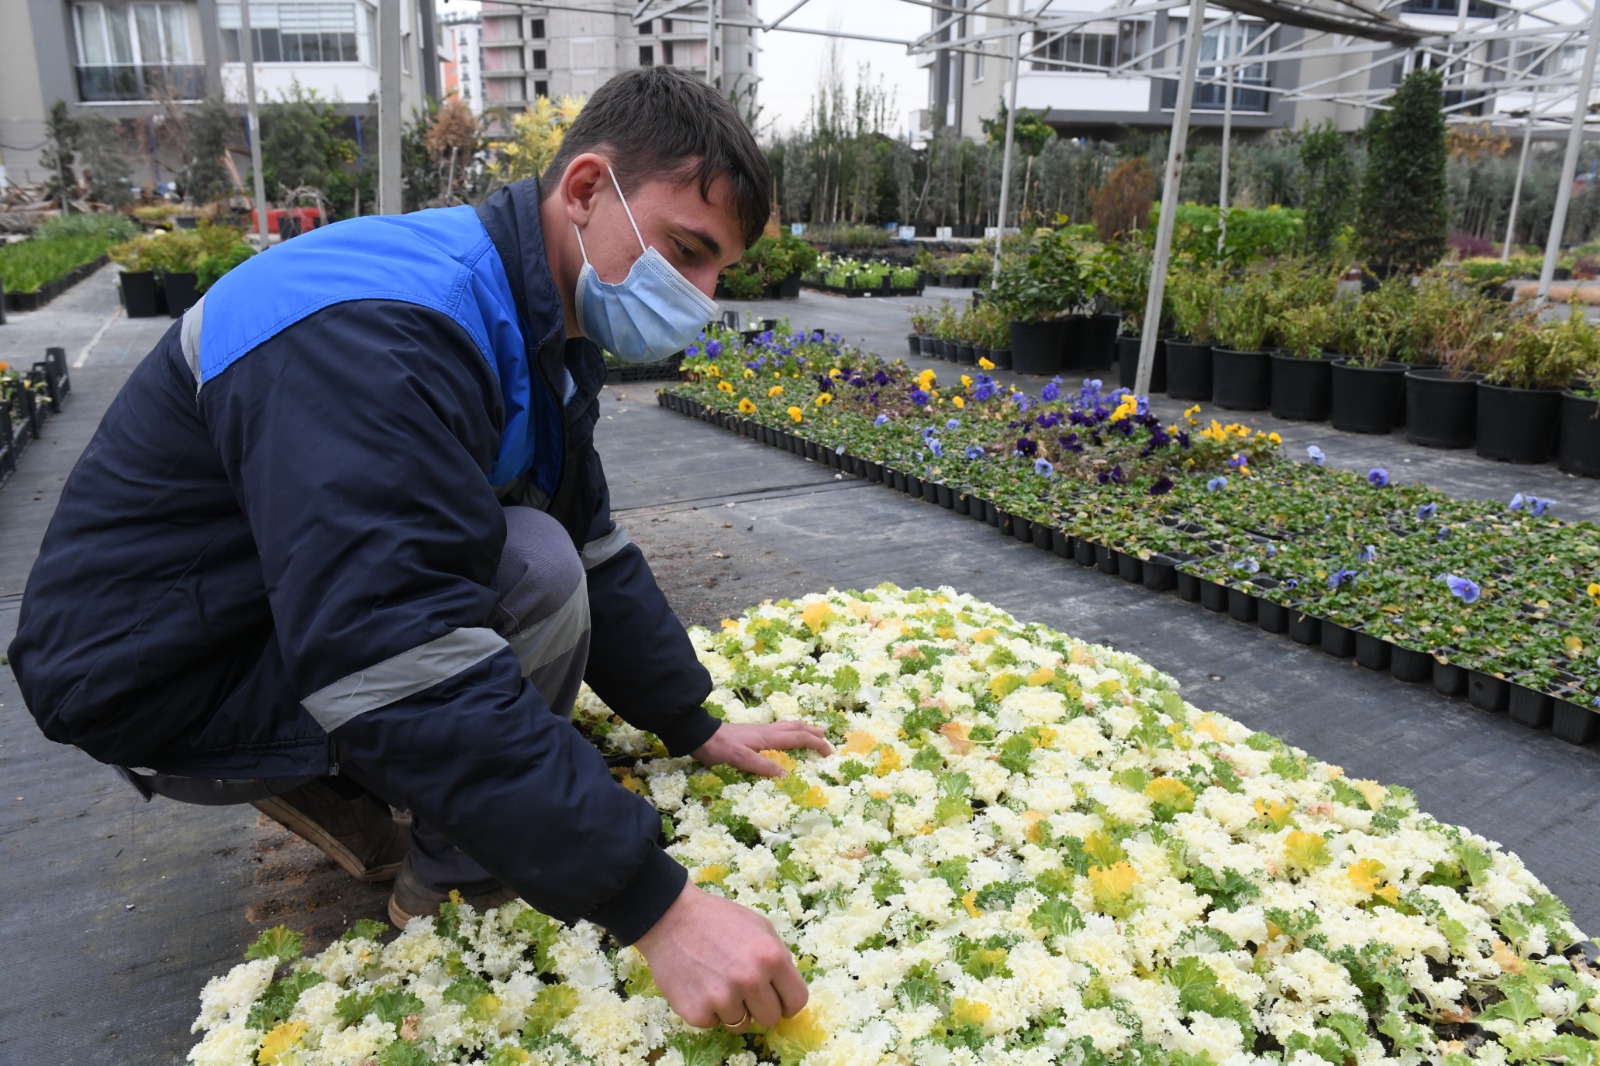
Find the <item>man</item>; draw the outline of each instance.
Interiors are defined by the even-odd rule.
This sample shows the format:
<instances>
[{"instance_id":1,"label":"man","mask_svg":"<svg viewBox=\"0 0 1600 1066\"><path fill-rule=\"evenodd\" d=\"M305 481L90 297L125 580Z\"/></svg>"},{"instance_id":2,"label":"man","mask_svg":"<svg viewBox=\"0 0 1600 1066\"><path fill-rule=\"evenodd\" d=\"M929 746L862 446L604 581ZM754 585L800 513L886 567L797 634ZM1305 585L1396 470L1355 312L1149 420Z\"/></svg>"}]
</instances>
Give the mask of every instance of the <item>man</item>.
<instances>
[{"instance_id":1,"label":"man","mask_svg":"<svg viewBox=\"0 0 1600 1066\"><path fill-rule=\"evenodd\" d=\"M763 916L696 888L658 844L659 815L619 785L568 719L580 680L675 753L770 776L781 771L760 750L801 747L830 751L819 730L793 721L762 727L720 724L700 706L711 685L638 550L611 521L605 480L591 441L606 346L621 358L655 359L683 347L711 317L714 280L759 234L768 214L769 169L738 115L717 93L670 67L621 74L592 96L544 177L499 190L484 205L352 221L300 236L226 275L134 371L70 477L30 578L10 656L25 698L46 735L118 767L141 792L194 802L252 802L366 880L397 878L389 913L397 923L433 910L453 887L484 906L517 894L558 919L590 919L641 950L670 1006L695 1026L770 1024L801 1009L807 993L789 952ZM413 812L409 836L390 816L390 804Z\"/></svg>"}]
</instances>

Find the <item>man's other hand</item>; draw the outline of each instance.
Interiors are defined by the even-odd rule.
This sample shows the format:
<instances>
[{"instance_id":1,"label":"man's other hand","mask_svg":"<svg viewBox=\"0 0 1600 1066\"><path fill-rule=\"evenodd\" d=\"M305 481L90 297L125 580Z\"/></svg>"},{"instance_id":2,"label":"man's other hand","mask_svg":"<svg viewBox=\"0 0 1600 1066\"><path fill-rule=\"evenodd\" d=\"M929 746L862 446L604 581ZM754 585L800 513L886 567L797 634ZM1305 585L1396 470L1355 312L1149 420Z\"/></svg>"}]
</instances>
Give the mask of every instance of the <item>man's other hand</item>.
<instances>
[{"instance_id":1,"label":"man's other hand","mask_svg":"<svg viewBox=\"0 0 1600 1066\"><path fill-rule=\"evenodd\" d=\"M796 721L781 721L765 725L723 723L703 745L692 752L693 757L706 766L727 765L744 772L765 777L782 777L786 771L770 759L760 753L765 750L785 750L807 748L827 756L834 751L825 738L825 731L820 727Z\"/></svg>"}]
</instances>

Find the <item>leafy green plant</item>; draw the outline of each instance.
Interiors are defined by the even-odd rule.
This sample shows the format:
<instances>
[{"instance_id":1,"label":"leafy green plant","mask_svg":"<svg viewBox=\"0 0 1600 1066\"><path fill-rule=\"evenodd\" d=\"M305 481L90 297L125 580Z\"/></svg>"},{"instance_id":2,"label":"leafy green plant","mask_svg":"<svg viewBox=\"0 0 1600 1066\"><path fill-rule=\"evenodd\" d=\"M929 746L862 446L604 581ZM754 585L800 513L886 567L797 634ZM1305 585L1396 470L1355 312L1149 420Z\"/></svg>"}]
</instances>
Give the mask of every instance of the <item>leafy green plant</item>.
<instances>
[{"instance_id":1,"label":"leafy green plant","mask_svg":"<svg viewBox=\"0 0 1600 1066\"><path fill-rule=\"evenodd\" d=\"M1247 270L1242 277L1233 278L1220 293L1213 312L1214 341L1217 346L1238 351L1258 351L1263 348L1270 330L1273 301L1273 280L1265 271Z\"/></svg>"},{"instance_id":2,"label":"leafy green plant","mask_svg":"<svg viewBox=\"0 0 1600 1066\"><path fill-rule=\"evenodd\" d=\"M986 298L1002 307L1016 321L1043 322L1088 312L1091 304L1103 289L1104 280L1100 264L1072 238L1059 230L1039 231L1024 254L1003 259L1000 273L988 285Z\"/></svg>"},{"instance_id":3,"label":"leafy green plant","mask_svg":"<svg viewBox=\"0 0 1600 1066\"><path fill-rule=\"evenodd\" d=\"M1166 286L1166 302L1170 305L1174 327L1180 337L1196 344L1210 344L1214 338L1220 271L1208 261L1191 259L1175 263L1169 274Z\"/></svg>"},{"instance_id":4,"label":"leafy green plant","mask_svg":"<svg viewBox=\"0 0 1600 1066\"><path fill-rule=\"evenodd\" d=\"M1408 274L1427 267L1442 257L1446 249L1449 215L1446 175L1446 126L1442 108L1442 75L1437 71L1414 70L1370 122L1367 130L1368 162L1362 188L1357 227L1361 249L1380 271Z\"/></svg>"},{"instance_id":5,"label":"leafy green plant","mask_svg":"<svg viewBox=\"0 0 1600 1066\"><path fill-rule=\"evenodd\" d=\"M1300 140L1299 157L1302 173L1306 250L1315 256L1331 256L1335 250L1338 237L1354 215L1354 191L1356 187L1356 170L1347 135L1336 129L1331 121L1325 120L1321 125L1304 129Z\"/></svg>"},{"instance_id":6,"label":"leafy green plant","mask_svg":"<svg viewBox=\"0 0 1600 1066\"><path fill-rule=\"evenodd\" d=\"M1495 385L1532 389L1564 389L1582 372L1600 366L1600 333L1587 321L1582 308L1575 306L1567 317L1518 333L1513 344L1486 372L1486 380Z\"/></svg>"},{"instance_id":7,"label":"leafy green plant","mask_svg":"<svg viewBox=\"0 0 1600 1066\"><path fill-rule=\"evenodd\" d=\"M219 251L208 251L201 255L196 264L197 290L202 293L206 291L226 273L254 255L256 251L241 240L235 240L226 249Z\"/></svg>"},{"instance_id":8,"label":"leafy green plant","mask_svg":"<svg viewBox=\"0 0 1600 1066\"><path fill-rule=\"evenodd\" d=\"M1122 334L1132 337L1141 336L1151 280L1152 251L1143 232L1132 232L1105 246L1099 256L1104 280L1104 296L1122 315Z\"/></svg>"},{"instance_id":9,"label":"leafy green plant","mask_svg":"<svg viewBox=\"0 0 1600 1066\"><path fill-rule=\"evenodd\" d=\"M1276 313L1270 323L1270 331L1275 339L1281 354L1301 359L1313 359L1321 357L1333 333L1336 310L1332 303L1312 303L1284 308Z\"/></svg>"}]
</instances>

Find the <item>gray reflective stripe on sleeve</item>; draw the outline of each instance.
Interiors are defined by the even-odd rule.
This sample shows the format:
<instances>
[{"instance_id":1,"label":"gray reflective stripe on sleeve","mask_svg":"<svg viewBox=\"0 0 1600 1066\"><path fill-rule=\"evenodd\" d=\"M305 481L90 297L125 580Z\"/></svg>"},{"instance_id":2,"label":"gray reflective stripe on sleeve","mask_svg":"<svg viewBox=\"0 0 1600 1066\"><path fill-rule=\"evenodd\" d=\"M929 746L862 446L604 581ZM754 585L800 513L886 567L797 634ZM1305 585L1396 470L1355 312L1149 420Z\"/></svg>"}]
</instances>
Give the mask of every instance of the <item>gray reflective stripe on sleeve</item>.
<instances>
[{"instance_id":1,"label":"gray reflective stripe on sleeve","mask_svg":"<svg viewBox=\"0 0 1600 1066\"><path fill-rule=\"evenodd\" d=\"M204 297L202 296L183 316L180 338L180 345L186 361L195 378L198 394L201 373L200 362L200 344Z\"/></svg>"},{"instance_id":2,"label":"gray reflective stripe on sleeve","mask_svg":"<svg viewBox=\"0 0 1600 1066\"><path fill-rule=\"evenodd\" d=\"M631 543L622 526L614 526L609 533L584 545L579 554L585 571L591 570L603 564Z\"/></svg>"},{"instance_id":3,"label":"gray reflective stripe on sleeve","mask_svg":"<svg viewBox=\"0 0 1600 1066\"><path fill-rule=\"evenodd\" d=\"M506 640L490 628L464 628L456 630L329 684L306 699L303 705L323 729L331 732L359 715L391 704L459 674L506 647Z\"/></svg>"}]
</instances>

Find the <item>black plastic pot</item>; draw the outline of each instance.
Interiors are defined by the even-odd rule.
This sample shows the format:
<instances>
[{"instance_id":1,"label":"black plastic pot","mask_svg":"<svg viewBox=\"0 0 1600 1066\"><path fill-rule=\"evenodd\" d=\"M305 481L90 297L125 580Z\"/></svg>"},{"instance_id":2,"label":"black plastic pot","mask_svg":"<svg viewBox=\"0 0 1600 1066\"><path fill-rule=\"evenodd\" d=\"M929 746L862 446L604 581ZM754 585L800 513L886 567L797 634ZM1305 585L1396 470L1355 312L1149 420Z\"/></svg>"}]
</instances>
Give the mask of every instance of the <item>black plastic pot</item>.
<instances>
[{"instance_id":1,"label":"black plastic pot","mask_svg":"<svg viewBox=\"0 0 1600 1066\"><path fill-rule=\"evenodd\" d=\"M1035 521L1032 525L1031 532L1031 541L1034 547L1047 551L1053 551L1054 531L1047 523Z\"/></svg>"},{"instance_id":2,"label":"black plastic pot","mask_svg":"<svg viewBox=\"0 0 1600 1066\"><path fill-rule=\"evenodd\" d=\"M1201 606L1208 610L1220 613L1228 610L1229 602L1229 590L1226 585L1207 579L1201 578L1199 588Z\"/></svg>"},{"instance_id":3,"label":"black plastic pot","mask_svg":"<svg viewBox=\"0 0 1600 1066\"><path fill-rule=\"evenodd\" d=\"M122 272L120 279L124 309L129 318L157 317L166 313L165 295L153 272Z\"/></svg>"},{"instance_id":4,"label":"black plastic pot","mask_svg":"<svg viewBox=\"0 0 1600 1066\"><path fill-rule=\"evenodd\" d=\"M1600 732L1600 715L1590 708L1562 699L1556 699L1553 704L1551 731L1557 737L1570 743L1585 744L1592 742Z\"/></svg>"},{"instance_id":5,"label":"black plastic pot","mask_svg":"<svg viewBox=\"0 0 1600 1066\"><path fill-rule=\"evenodd\" d=\"M937 340L929 335L922 335L918 339L920 354L926 357L937 357Z\"/></svg>"},{"instance_id":6,"label":"black plastic pot","mask_svg":"<svg viewBox=\"0 0 1600 1066\"><path fill-rule=\"evenodd\" d=\"M1175 572L1175 588L1179 597L1186 602L1197 602L1201 595L1201 579L1196 575L1178 568Z\"/></svg>"},{"instance_id":7,"label":"black plastic pot","mask_svg":"<svg viewBox=\"0 0 1600 1066\"><path fill-rule=\"evenodd\" d=\"M1013 368L1013 357L1011 348L996 348L989 351L988 357L996 369L1009 370Z\"/></svg>"},{"instance_id":8,"label":"black plastic pot","mask_svg":"<svg viewBox=\"0 0 1600 1066\"><path fill-rule=\"evenodd\" d=\"M1323 652L1338 658L1349 658L1354 655L1356 643L1354 631L1347 627L1324 619L1321 625L1320 642Z\"/></svg>"},{"instance_id":9,"label":"black plastic pot","mask_svg":"<svg viewBox=\"0 0 1600 1066\"><path fill-rule=\"evenodd\" d=\"M1210 401L1212 394L1212 370L1211 349L1209 345L1197 344L1176 340L1168 340L1166 345L1167 355L1167 394L1174 399Z\"/></svg>"},{"instance_id":10,"label":"black plastic pot","mask_svg":"<svg viewBox=\"0 0 1600 1066\"><path fill-rule=\"evenodd\" d=\"M974 346L969 344L958 344L956 350L956 361L959 365L966 366L974 366L977 362L977 358Z\"/></svg>"},{"instance_id":11,"label":"black plastic pot","mask_svg":"<svg viewBox=\"0 0 1600 1066\"><path fill-rule=\"evenodd\" d=\"M1158 554L1142 561L1142 584L1149 590L1158 592L1172 590L1176 585L1177 573L1175 563L1171 558Z\"/></svg>"},{"instance_id":12,"label":"black plastic pot","mask_svg":"<svg viewBox=\"0 0 1600 1066\"><path fill-rule=\"evenodd\" d=\"M1290 618L1290 609L1285 605L1263 597L1257 603L1257 623L1263 631L1282 635L1288 631Z\"/></svg>"},{"instance_id":13,"label":"black plastic pot","mask_svg":"<svg viewBox=\"0 0 1600 1066\"><path fill-rule=\"evenodd\" d=\"M1406 439L1412 443L1435 448L1468 448L1475 443L1477 424L1477 374L1456 376L1446 369L1414 369L1407 372L1406 419Z\"/></svg>"},{"instance_id":14,"label":"black plastic pot","mask_svg":"<svg viewBox=\"0 0 1600 1066\"><path fill-rule=\"evenodd\" d=\"M1592 477L1600 477L1600 401L1588 399L1569 391L1562 394L1561 418L1558 446L1558 466L1563 472Z\"/></svg>"},{"instance_id":15,"label":"black plastic pot","mask_svg":"<svg viewBox=\"0 0 1600 1066\"><path fill-rule=\"evenodd\" d=\"M1469 668L1467 680L1467 697L1472 706L1481 710L1498 713L1506 711L1509 697L1508 685L1505 680L1482 671Z\"/></svg>"},{"instance_id":16,"label":"black plastic pot","mask_svg":"<svg viewBox=\"0 0 1600 1066\"><path fill-rule=\"evenodd\" d=\"M1540 729L1549 727L1553 714L1553 705L1552 696L1521 684L1511 683L1509 691L1508 706L1509 716L1512 721L1529 728Z\"/></svg>"},{"instance_id":17,"label":"black plastic pot","mask_svg":"<svg viewBox=\"0 0 1600 1066\"><path fill-rule=\"evenodd\" d=\"M1391 364L1376 368L1363 367L1346 361L1335 361L1331 368L1331 390L1330 421L1334 427L1343 431L1370 434L1384 434L1392 432L1402 416L1406 367L1402 364Z\"/></svg>"},{"instance_id":18,"label":"black plastic pot","mask_svg":"<svg viewBox=\"0 0 1600 1066\"><path fill-rule=\"evenodd\" d=\"M922 335L914 333L909 333L907 337L910 355L920 355L922 351Z\"/></svg>"},{"instance_id":19,"label":"black plastic pot","mask_svg":"<svg viewBox=\"0 0 1600 1066\"><path fill-rule=\"evenodd\" d=\"M1291 606L1289 610L1289 624L1287 632L1291 640L1303 645L1320 644L1320 619Z\"/></svg>"},{"instance_id":20,"label":"black plastic pot","mask_svg":"<svg viewBox=\"0 0 1600 1066\"><path fill-rule=\"evenodd\" d=\"M1271 401L1271 360L1267 351L1238 351L1214 346L1212 350L1212 402L1225 409L1253 411L1266 410Z\"/></svg>"},{"instance_id":21,"label":"black plastic pot","mask_svg":"<svg viewBox=\"0 0 1600 1066\"><path fill-rule=\"evenodd\" d=\"M1391 661L1391 645L1381 638L1358 631L1355 635L1355 659L1360 666L1371 670L1380 671L1388 669Z\"/></svg>"},{"instance_id":22,"label":"black plastic pot","mask_svg":"<svg viewBox=\"0 0 1600 1066\"><path fill-rule=\"evenodd\" d=\"M167 273L161 278L169 316L173 318L180 317L199 300L197 285L197 275L192 272Z\"/></svg>"},{"instance_id":23,"label":"black plastic pot","mask_svg":"<svg viewBox=\"0 0 1600 1066\"><path fill-rule=\"evenodd\" d=\"M1126 552L1119 552L1117 560L1117 573L1123 580L1133 583L1142 583L1143 573L1143 562L1136 555Z\"/></svg>"},{"instance_id":24,"label":"black plastic pot","mask_svg":"<svg viewBox=\"0 0 1600 1066\"><path fill-rule=\"evenodd\" d=\"M1102 573L1111 574L1116 574L1118 570L1120 553L1106 545L1099 544L1095 545L1095 564Z\"/></svg>"},{"instance_id":25,"label":"black plastic pot","mask_svg":"<svg viewBox=\"0 0 1600 1066\"><path fill-rule=\"evenodd\" d=\"M1011 326L1011 367L1015 373L1049 377L1059 373L1063 365L1063 351L1067 335L1067 323L1063 321L1029 322L1012 321Z\"/></svg>"},{"instance_id":26,"label":"black plastic pot","mask_svg":"<svg viewBox=\"0 0 1600 1066\"><path fill-rule=\"evenodd\" d=\"M1493 385L1480 381L1477 385L1477 454L1482 457L1520 463L1543 463L1550 457L1557 444L1562 403L1561 391L1554 389L1524 389Z\"/></svg>"},{"instance_id":27,"label":"black plastic pot","mask_svg":"<svg viewBox=\"0 0 1600 1066\"><path fill-rule=\"evenodd\" d=\"M1094 543L1078 536L1074 542L1073 556L1075 561L1082 566L1092 566L1096 565L1097 547Z\"/></svg>"},{"instance_id":28,"label":"black plastic pot","mask_svg":"<svg viewBox=\"0 0 1600 1066\"><path fill-rule=\"evenodd\" d=\"M1274 416L1285 420L1315 422L1327 421L1331 400L1331 363L1324 358L1304 359L1274 353L1271 357L1270 410Z\"/></svg>"},{"instance_id":29,"label":"black plastic pot","mask_svg":"<svg viewBox=\"0 0 1600 1066\"><path fill-rule=\"evenodd\" d=\"M1465 693L1466 689L1468 671L1464 667L1451 663L1447 663L1435 658L1432 670L1432 684L1437 693L1447 696L1459 696Z\"/></svg>"},{"instance_id":30,"label":"black plastic pot","mask_svg":"<svg viewBox=\"0 0 1600 1066\"><path fill-rule=\"evenodd\" d=\"M1120 386L1131 390L1135 389L1141 341L1140 337L1118 336L1117 344ZM1150 395L1167 392L1167 359L1165 338L1157 339L1153 359L1152 371L1148 391Z\"/></svg>"},{"instance_id":31,"label":"black plastic pot","mask_svg":"<svg viewBox=\"0 0 1600 1066\"><path fill-rule=\"evenodd\" d=\"M1432 680L1434 659L1428 653L1397 645L1391 650L1390 665L1391 675L1397 680L1408 683L1416 683Z\"/></svg>"},{"instance_id":32,"label":"black plastic pot","mask_svg":"<svg viewBox=\"0 0 1600 1066\"><path fill-rule=\"evenodd\" d=\"M1227 590L1227 609L1229 616L1235 620L1251 624L1257 622L1257 597L1252 593L1230 586Z\"/></svg>"},{"instance_id":33,"label":"black plastic pot","mask_svg":"<svg viewBox=\"0 0 1600 1066\"><path fill-rule=\"evenodd\" d=\"M1091 316L1078 316L1067 320L1062 365L1064 369L1094 371L1110 369L1117 353L1116 338L1121 322L1120 315L1098 314Z\"/></svg>"},{"instance_id":34,"label":"black plastic pot","mask_svg":"<svg viewBox=\"0 0 1600 1066\"><path fill-rule=\"evenodd\" d=\"M1014 539L1026 543L1031 543L1033 522L1029 519L1018 515L1013 515L1011 529Z\"/></svg>"}]
</instances>

